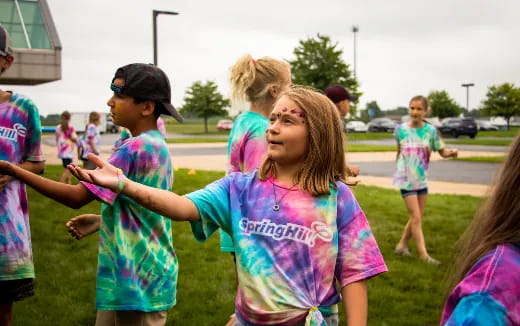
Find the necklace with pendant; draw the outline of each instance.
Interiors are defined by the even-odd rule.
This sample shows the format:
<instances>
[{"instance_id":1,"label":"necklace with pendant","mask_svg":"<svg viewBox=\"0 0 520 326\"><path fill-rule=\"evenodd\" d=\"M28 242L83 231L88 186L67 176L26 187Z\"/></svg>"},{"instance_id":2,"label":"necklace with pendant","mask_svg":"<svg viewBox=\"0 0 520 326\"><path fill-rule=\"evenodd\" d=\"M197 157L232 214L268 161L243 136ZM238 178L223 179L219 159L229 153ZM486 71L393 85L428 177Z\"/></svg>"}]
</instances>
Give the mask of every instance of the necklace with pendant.
<instances>
[{"instance_id":1,"label":"necklace with pendant","mask_svg":"<svg viewBox=\"0 0 520 326\"><path fill-rule=\"evenodd\" d=\"M282 196L279 200L277 200L276 195L276 191L274 182L271 181L273 189L273 192L275 204L272 206L272 210L276 212L280 210L280 206L281 202L286 195L291 191L295 190L294 187L298 184L297 182L292 185Z\"/></svg>"}]
</instances>

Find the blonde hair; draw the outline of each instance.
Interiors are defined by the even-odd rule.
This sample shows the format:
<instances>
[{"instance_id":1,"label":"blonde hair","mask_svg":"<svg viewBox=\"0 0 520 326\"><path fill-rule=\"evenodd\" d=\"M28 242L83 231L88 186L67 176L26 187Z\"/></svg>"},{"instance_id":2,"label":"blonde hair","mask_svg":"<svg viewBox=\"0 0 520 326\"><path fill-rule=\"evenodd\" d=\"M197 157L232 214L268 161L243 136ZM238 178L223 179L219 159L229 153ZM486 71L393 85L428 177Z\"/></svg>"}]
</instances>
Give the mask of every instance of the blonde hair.
<instances>
[{"instance_id":1,"label":"blonde hair","mask_svg":"<svg viewBox=\"0 0 520 326\"><path fill-rule=\"evenodd\" d=\"M335 181L346 182L347 171L346 170L343 132L340 117L335 105L324 95L312 89L298 86L290 89L282 94L280 98L285 97L296 103L305 114L308 131L307 148L302 167L298 173L295 181L299 184L302 190L310 193L314 196L330 193L330 186L335 187ZM269 176L276 177L275 162L267 156L259 168L259 179L264 180Z\"/></svg>"},{"instance_id":2,"label":"blonde hair","mask_svg":"<svg viewBox=\"0 0 520 326\"><path fill-rule=\"evenodd\" d=\"M500 244L514 243L520 241L520 196L517 195L520 188L520 134L518 134L511 145L508 155L496 179L494 188L490 196L476 214L470 225L458 242L456 260L449 273L448 288L449 293L460 282L475 264L488 252Z\"/></svg>"},{"instance_id":3,"label":"blonde hair","mask_svg":"<svg viewBox=\"0 0 520 326\"><path fill-rule=\"evenodd\" d=\"M263 57L259 59L255 60L249 53L240 58L231 68L230 80L232 91L232 101L242 100L246 100L250 102L254 102L264 100L274 100L269 91L269 87L274 86L280 87L285 83L290 81L285 80L287 77L287 72L290 72L290 67L287 62L267 57Z\"/></svg>"},{"instance_id":4,"label":"blonde hair","mask_svg":"<svg viewBox=\"0 0 520 326\"><path fill-rule=\"evenodd\" d=\"M424 107L425 111L428 111L429 109L429 105L428 100L425 96L419 95L413 97L412 98L409 103L410 104L415 101L421 101Z\"/></svg>"}]
</instances>

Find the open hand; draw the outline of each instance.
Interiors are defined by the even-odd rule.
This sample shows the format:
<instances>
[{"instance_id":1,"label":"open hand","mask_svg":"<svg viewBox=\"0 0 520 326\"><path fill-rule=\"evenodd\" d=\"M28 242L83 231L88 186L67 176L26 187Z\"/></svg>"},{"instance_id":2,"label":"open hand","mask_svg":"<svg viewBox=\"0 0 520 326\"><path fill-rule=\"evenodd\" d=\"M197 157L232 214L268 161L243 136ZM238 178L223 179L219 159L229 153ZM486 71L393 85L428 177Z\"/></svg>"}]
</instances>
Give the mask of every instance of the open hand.
<instances>
[{"instance_id":1,"label":"open hand","mask_svg":"<svg viewBox=\"0 0 520 326\"><path fill-rule=\"evenodd\" d=\"M94 214L83 214L85 215L80 215L73 218L69 220L66 224L69 233L78 240L79 240L89 235L98 231L100 227L100 222L101 216Z\"/></svg>"},{"instance_id":2,"label":"open hand","mask_svg":"<svg viewBox=\"0 0 520 326\"><path fill-rule=\"evenodd\" d=\"M91 153L89 153L86 158L98 166L98 168L94 170L87 170L83 169L78 166L71 164L67 167L74 176L80 180L84 181L104 187L116 192L118 187L118 178L117 171L116 167L105 161L104 161L97 156Z\"/></svg>"},{"instance_id":3,"label":"open hand","mask_svg":"<svg viewBox=\"0 0 520 326\"><path fill-rule=\"evenodd\" d=\"M458 150L456 149L451 149L451 151L450 156L454 158L457 158L458 156Z\"/></svg>"}]
</instances>

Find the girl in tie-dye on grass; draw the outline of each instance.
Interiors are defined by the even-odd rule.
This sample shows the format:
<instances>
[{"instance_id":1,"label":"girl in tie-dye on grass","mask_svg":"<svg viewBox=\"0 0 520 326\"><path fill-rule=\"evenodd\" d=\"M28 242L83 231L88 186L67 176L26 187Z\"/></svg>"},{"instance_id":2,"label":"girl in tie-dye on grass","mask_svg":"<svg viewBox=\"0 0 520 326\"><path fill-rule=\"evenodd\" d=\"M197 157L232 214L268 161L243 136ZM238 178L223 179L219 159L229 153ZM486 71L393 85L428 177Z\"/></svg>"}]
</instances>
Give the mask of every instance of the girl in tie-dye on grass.
<instances>
[{"instance_id":1,"label":"girl in tie-dye on grass","mask_svg":"<svg viewBox=\"0 0 520 326\"><path fill-rule=\"evenodd\" d=\"M342 127L336 108L324 95L304 88L294 88L282 94L270 115L270 122L267 133L267 157L258 171L250 174L233 173L211 184L204 189L182 196L144 186L130 180L124 180L123 193L139 203L175 220L191 221L193 234L200 240L204 240L220 227L233 235L239 281L235 309L238 320L233 325L329 325L318 307L332 305L343 300L349 324L366 324L368 307L366 280L387 270L367 220L345 181L346 174ZM74 168L73 173L81 179L114 189L121 183L113 166L91 156L100 169L92 171Z\"/></svg>"},{"instance_id":2,"label":"girl in tie-dye on grass","mask_svg":"<svg viewBox=\"0 0 520 326\"><path fill-rule=\"evenodd\" d=\"M429 166L430 156L433 151L438 151L443 158L457 157L457 150L445 148L436 128L424 120L428 107L428 100L423 96L416 96L410 100L409 108L410 120L396 127L394 134L398 146L397 161L397 167L394 174L393 183L395 187L399 188L409 214L409 218L400 240L395 249L395 254L410 256L407 243L413 238L417 247L419 258L428 263L437 265L441 263L430 256L427 251L422 230L422 219L427 197L427 171Z\"/></svg>"},{"instance_id":3,"label":"girl in tie-dye on grass","mask_svg":"<svg viewBox=\"0 0 520 326\"><path fill-rule=\"evenodd\" d=\"M56 126L56 130L55 134L56 138L56 144L59 158L62 159L62 163L64 170L60 178L60 182L70 184L71 182L70 173L66 167L73 162L74 156L74 144L78 140L76 132L73 126L69 124L71 117L70 112L64 111L61 115L61 120L60 124Z\"/></svg>"},{"instance_id":4,"label":"girl in tie-dye on grass","mask_svg":"<svg viewBox=\"0 0 520 326\"><path fill-rule=\"evenodd\" d=\"M95 165L90 162L87 158L88 153L92 153L98 155L100 150L101 143L100 132L98 127L101 122L101 117L99 113L94 111L89 114L89 122L85 128L85 132L81 140L80 146L82 146L82 150L80 156L80 158L83 162L85 168L90 169L94 169Z\"/></svg>"},{"instance_id":5,"label":"girl in tie-dye on grass","mask_svg":"<svg viewBox=\"0 0 520 326\"><path fill-rule=\"evenodd\" d=\"M476 215L459 242L457 256L450 273L451 277L448 288L451 292L448 296L442 317L441 325L520 325L520 197L517 192L520 187L520 135L518 135L512 144L507 157L496 180L492 193Z\"/></svg>"}]
</instances>

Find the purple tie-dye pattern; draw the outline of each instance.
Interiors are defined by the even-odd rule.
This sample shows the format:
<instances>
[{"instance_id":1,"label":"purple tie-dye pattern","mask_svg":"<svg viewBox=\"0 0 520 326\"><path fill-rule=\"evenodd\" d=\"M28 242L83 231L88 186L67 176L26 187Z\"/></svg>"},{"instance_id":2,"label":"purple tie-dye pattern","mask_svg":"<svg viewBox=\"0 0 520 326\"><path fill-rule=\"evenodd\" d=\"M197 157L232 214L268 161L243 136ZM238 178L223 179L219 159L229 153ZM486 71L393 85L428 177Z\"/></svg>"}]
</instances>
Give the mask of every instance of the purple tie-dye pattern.
<instances>
[{"instance_id":1,"label":"purple tie-dye pattern","mask_svg":"<svg viewBox=\"0 0 520 326\"><path fill-rule=\"evenodd\" d=\"M187 195L197 206L202 220L191 224L196 239L205 240L219 227L232 234L235 242L239 288L235 304L238 318L252 325L267 325L295 322L305 318L309 309L313 307L332 305L340 301L340 295L335 286L335 279L343 286L354 282L372 277L387 270L366 218L350 190L345 184L337 182L338 189L331 188L331 194L315 197L298 190L289 191L281 203L279 211L273 211L274 199L271 180L258 181L256 173L248 174L234 173L202 189Z\"/></svg>"},{"instance_id":2,"label":"purple tie-dye pattern","mask_svg":"<svg viewBox=\"0 0 520 326\"><path fill-rule=\"evenodd\" d=\"M228 141L228 151L229 163L228 174L234 172L239 172L250 173L258 168L266 151L267 145L265 135L268 125L268 119L256 112L246 111L238 116L233 125Z\"/></svg>"},{"instance_id":3,"label":"purple tie-dye pattern","mask_svg":"<svg viewBox=\"0 0 520 326\"><path fill-rule=\"evenodd\" d=\"M61 125L57 125L55 134L56 138L56 144L58 152L58 158L64 158L73 159L74 155L73 151L74 147L72 137L76 133L74 127L68 126L67 130L63 131Z\"/></svg>"},{"instance_id":4,"label":"purple tie-dye pattern","mask_svg":"<svg viewBox=\"0 0 520 326\"><path fill-rule=\"evenodd\" d=\"M449 321L451 320L452 314L461 300L472 295L486 295L492 299L497 304L496 307L506 308L508 325L520 325L520 247L514 244L504 244L498 246L492 250L476 263L461 282L457 285L448 298L443 313L441 321L441 325L453 325ZM472 316L466 316L467 320L479 321L478 309L476 314ZM483 325L486 323L477 323Z\"/></svg>"},{"instance_id":5,"label":"purple tie-dye pattern","mask_svg":"<svg viewBox=\"0 0 520 326\"><path fill-rule=\"evenodd\" d=\"M89 143L89 140L93 139L95 145L98 151L100 148L101 140L99 128L94 124L89 124L86 129L86 130L83 141L84 143L84 148L83 157L81 158L86 158L86 157L88 153L92 153L96 154L93 150Z\"/></svg>"},{"instance_id":6,"label":"purple tie-dye pattern","mask_svg":"<svg viewBox=\"0 0 520 326\"><path fill-rule=\"evenodd\" d=\"M443 140L441 140L435 127L426 122L422 128L410 128L406 122L397 126L394 132L394 136L400 147L400 153L397 162L393 180L394 186L400 189L409 190L414 190L427 188L427 173L429 166L431 152L441 150L444 146Z\"/></svg>"},{"instance_id":7,"label":"purple tie-dye pattern","mask_svg":"<svg viewBox=\"0 0 520 326\"><path fill-rule=\"evenodd\" d=\"M97 310L120 310L161 311L169 309L175 304L178 264L173 245L171 220L163 217L144 208L125 196L117 194L107 189L83 182L82 184L98 198L104 202L102 206L102 221L100 229L96 299ZM120 168L129 179L150 186L171 191L172 181L172 166L169 152L163 137L156 129L120 142L109 160L110 163Z\"/></svg>"},{"instance_id":8,"label":"purple tie-dye pattern","mask_svg":"<svg viewBox=\"0 0 520 326\"><path fill-rule=\"evenodd\" d=\"M34 278L34 268L33 264L31 238L28 215L28 205L25 185L17 180L12 180L0 193L0 280L8 280L26 278ZM37 108L31 100L17 93L13 93L9 101L0 104L0 160L5 160L17 164L27 161L32 161L36 162L44 160L41 148L41 133L39 113Z\"/></svg>"}]
</instances>

